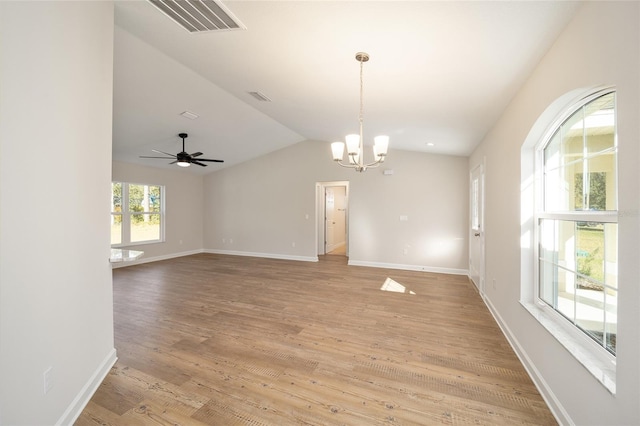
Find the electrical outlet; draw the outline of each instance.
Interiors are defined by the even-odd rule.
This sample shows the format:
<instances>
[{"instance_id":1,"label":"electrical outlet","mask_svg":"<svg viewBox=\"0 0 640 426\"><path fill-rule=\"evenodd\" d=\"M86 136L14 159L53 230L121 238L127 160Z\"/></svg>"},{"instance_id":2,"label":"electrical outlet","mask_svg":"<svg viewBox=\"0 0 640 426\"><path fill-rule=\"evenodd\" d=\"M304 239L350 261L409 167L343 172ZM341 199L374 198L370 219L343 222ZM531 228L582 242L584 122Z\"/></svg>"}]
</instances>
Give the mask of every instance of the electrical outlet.
<instances>
[{"instance_id":1,"label":"electrical outlet","mask_svg":"<svg viewBox=\"0 0 640 426\"><path fill-rule=\"evenodd\" d=\"M44 371L43 376L43 386L44 394L46 394L52 389L53 385L52 371L52 367L49 367Z\"/></svg>"},{"instance_id":2,"label":"electrical outlet","mask_svg":"<svg viewBox=\"0 0 640 426\"><path fill-rule=\"evenodd\" d=\"M492 286L495 291L496 288L496 279L493 279L492 282Z\"/></svg>"}]
</instances>

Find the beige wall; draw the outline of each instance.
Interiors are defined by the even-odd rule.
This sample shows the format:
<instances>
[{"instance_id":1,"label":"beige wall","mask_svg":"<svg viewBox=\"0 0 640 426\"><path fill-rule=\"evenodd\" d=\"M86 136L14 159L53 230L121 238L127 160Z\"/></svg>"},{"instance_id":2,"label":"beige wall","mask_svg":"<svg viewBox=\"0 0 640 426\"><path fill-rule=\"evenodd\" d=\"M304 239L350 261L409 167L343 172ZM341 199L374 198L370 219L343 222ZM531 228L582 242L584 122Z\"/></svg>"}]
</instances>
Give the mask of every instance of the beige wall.
<instances>
[{"instance_id":1,"label":"beige wall","mask_svg":"<svg viewBox=\"0 0 640 426\"><path fill-rule=\"evenodd\" d=\"M640 132L638 127L640 90L638 77L640 73L640 4L636 2L585 2L569 25L504 112L502 116L470 158L470 168L486 159L486 201L485 230L486 252L486 282L496 282L495 288L487 286L487 300L553 409L565 424L606 425L638 424L640 420L640 315L639 266L640 240L638 209L640 176L638 169ZM525 280L532 281L533 271L524 262L521 281L521 246L526 247L530 238L521 237L521 224L530 219L521 214L521 148L534 123L555 100L576 89L600 86L604 84L617 86L617 96L619 157L619 276L617 370L617 387L615 397L601 384L520 305L520 299L530 297L520 291L528 291Z\"/></svg>"},{"instance_id":2,"label":"beige wall","mask_svg":"<svg viewBox=\"0 0 640 426\"><path fill-rule=\"evenodd\" d=\"M112 284L108 222L111 164L113 40L113 4L109 2L0 2L0 151L0 320L0 425L35 425L70 424L114 362ZM51 390L45 394L43 374L51 366Z\"/></svg>"},{"instance_id":3,"label":"beige wall","mask_svg":"<svg viewBox=\"0 0 640 426\"><path fill-rule=\"evenodd\" d=\"M117 181L144 184L164 185L165 189L165 242L159 243L137 245L128 247L135 250L141 250L145 253L138 263L183 255L201 251L203 244L202 232L203 198L203 178L189 173L178 167L174 170L168 170L118 162L113 162L112 171L112 181ZM127 266L130 264L120 264L115 266Z\"/></svg>"},{"instance_id":4,"label":"beige wall","mask_svg":"<svg viewBox=\"0 0 640 426\"><path fill-rule=\"evenodd\" d=\"M349 181L349 262L360 264L445 271L455 273L467 273L468 174L466 158L394 150L391 144L388 159L382 167L361 173L341 168L332 162L329 143L306 141L243 164L206 175L204 181L204 248L211 251L263 255L314 260L317 254L316 235L316 182ZM394 175L383 175L383 169L394 169ZM409 217L407 221L400 221L400 215Z\"/></svg>"}]
</instances>

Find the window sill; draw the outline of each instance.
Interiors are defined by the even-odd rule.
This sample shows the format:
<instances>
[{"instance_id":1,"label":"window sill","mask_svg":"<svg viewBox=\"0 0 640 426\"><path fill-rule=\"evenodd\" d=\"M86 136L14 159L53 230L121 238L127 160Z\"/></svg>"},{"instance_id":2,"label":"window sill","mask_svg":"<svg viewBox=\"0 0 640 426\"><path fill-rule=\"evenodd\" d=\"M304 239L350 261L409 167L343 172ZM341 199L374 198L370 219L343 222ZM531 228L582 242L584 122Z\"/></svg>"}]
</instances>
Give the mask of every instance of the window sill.
<instances>
[{"instance_id":1,"label":"window sill","mask_svg":"<svg viewBox=\"0 0 640 426\"><path fill-rule=\"evenodd\" d=\"M115 249L111 248L110 263L130 262L134 261L140 258L144 253L143 251L127 250L119 249Z\"/></svg>"},{"instance_id":2,"label":"window sill","mask_svg":"<svg viewBox=\"0 0 640 426\"><path fill-rule=\"evenodd\" d=\"M578 335L580 331L574 330L572 325L562 318L558 318L557 314L551 310L537 305L530 302L520 301L523 306L556 340L602 384L611 394L615 395L616 391L616 363L615 359L596 344L589 341L589 337Z\"/></svg>"},{"instance_id":3,"label":"window sill","mask_svg":"<svg viewBox=\"0 0 640 426\"><path fill-rule=\"evenodd\" d=\"M162 243L165 241L161 239L158 240L152 240L137 242L132 242L121 244L113 244L112 243L111 248L122 248L136 246L155 244Z\"/></svg>"}]
</instances>

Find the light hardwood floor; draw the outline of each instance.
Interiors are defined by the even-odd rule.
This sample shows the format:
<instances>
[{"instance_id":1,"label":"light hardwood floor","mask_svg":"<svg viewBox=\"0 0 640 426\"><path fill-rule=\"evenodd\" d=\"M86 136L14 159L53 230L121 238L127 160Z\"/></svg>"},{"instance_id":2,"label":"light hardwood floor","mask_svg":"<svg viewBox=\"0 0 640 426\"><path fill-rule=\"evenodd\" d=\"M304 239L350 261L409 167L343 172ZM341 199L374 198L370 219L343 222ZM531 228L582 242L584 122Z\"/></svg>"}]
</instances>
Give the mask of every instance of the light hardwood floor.
<instances>
[{"instance_id":1,"label":"light hardwood floor","mask_svg":"<svg viewBox=\"0 0 640 426\"><path fill-rule=\"evenodd\" d=\"M555 420L469 280L461 276L348 266L342 256L324 256L316 263L205 254L190 256L114 270L115 345L120 358L75 424L80 425L276 425L493 424L556 424ZM387 290L380 290L388 277L397 283L387 283Z\"/></svg>"}]
</instances>

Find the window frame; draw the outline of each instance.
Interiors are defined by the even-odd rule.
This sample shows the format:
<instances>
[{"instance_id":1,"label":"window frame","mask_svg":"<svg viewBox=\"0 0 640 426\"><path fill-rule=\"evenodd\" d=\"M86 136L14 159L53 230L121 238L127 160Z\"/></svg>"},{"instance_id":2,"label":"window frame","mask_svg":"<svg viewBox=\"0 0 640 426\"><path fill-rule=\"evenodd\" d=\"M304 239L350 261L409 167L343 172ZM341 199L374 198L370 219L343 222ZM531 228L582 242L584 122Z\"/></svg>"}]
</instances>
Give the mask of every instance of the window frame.
<instances>
[{"instance_id":1,"label":"window frame","mask_svg":"<svg viewBox=\"0 0 640 426\"><path fill-rule=\"evenodd\" d=\"M607 87L593 92L567 107L564 110L552 124L536 146L534 150L535 156L535 172L538 184L535 190L535 200L533 220L534 254L534 301L541 307L549 310L551 315L560 320L567 322L580 335L575 337L600 351L604 351L604 355L610 360L615 360L615 355L587 335L585 331L540 297L541 284L540 279L540 219L549 219L562 221L577 222L618 223L618 207L616 202L616 210L589 211L575 210L547 211L544 204L545 186L544 177L545 165L544 158L545 150L555 134L566 121L582 108L597 99L612 93L614 94L614 112L617 108L617 99L615 87ZM617 121L614 121L614 144L612 148L599 151L593 155L584 156L582 162L606 152L615 152L615 170L616 174L615 183L616 200L618 192L618 160ZM619 289L615 288L618 294Z\"/></svg>"},{"instance_id":2,"label":"window frame","mask_svg":"<svg viewBox=\"0 0 640 426\"><path fill-rule=\"evenodd\" d=\"M121 212L113 212L113 191L112 194L112 208L110 213L110 217L121 216L121 242L117 244L111 244L111 248L117 248L153 244L165 242L165 224L166 220L165 207L166 189L164 185L146 183L142 183L119 181L111 181L112 186L117 183L122 185L121 189L122 197ZM158 214L160 218L159 235L158 239L131 242L131 219L133 215L142 214L146 214L143 212L131 212L129 208L130 203L129 196L129 185L147 186L150 187L158 187L160 190L160 210L157 212L150 212L147 214Z\"/></svg>"},{"instance_id":3,"label":"window frame","mask_svg":"<svg viewBox=\"0 0 640 426\"><path fill-rule=\"evenodd\" d=\"M533 125L522 146L521 157L521 281L520 304L537 322L611 394L616 395L616 357L540 298L539 275L539 220L548 214L541 211L544 178L541 151L551 139L556 130L578 109L595 99L608 93L616 93L616 110L617 112L617 88L613 85L586 88L579 88L564 94L551 103L538 118ZM620 218L618 211L597 211L598 219L610 223L614 217ZM567 217L584 219L585 212L572 211ZM616 156L616 166L618 177L616 181L616 190L619 197L619 156ZM617 131L618 113L616 112L616 151L619 146ZM618 234L618 248L620 236Z\"/></svg>"}]
</instances>

